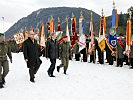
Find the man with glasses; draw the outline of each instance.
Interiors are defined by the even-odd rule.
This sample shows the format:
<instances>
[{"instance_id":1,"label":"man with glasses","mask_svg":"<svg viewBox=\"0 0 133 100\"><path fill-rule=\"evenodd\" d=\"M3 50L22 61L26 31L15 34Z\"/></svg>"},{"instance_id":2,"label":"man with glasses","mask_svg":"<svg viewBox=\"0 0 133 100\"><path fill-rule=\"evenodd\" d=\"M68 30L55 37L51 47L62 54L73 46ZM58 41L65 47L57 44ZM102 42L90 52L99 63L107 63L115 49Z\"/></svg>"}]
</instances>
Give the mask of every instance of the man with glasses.
<instances>
[{"instance_id":1,"label":"man with glasses","mask_svg":"<svg viewBox=\"0 0 133 100\"><path fill-rule=\"evenodd\" d=\"M34 36L35 35L33 31L34 30L30 30L29 33L29 35L28 39L24 41L23 46L23 50L24 58L27 64L27 66L29 69L30 81L34 83L35 82L34 77L35 79L35 74L36 74L42 62L39 57L40 57L41 53L40 52L39 44L38 46L36 39L35 41Z\"/></svg>"}]
</instances>

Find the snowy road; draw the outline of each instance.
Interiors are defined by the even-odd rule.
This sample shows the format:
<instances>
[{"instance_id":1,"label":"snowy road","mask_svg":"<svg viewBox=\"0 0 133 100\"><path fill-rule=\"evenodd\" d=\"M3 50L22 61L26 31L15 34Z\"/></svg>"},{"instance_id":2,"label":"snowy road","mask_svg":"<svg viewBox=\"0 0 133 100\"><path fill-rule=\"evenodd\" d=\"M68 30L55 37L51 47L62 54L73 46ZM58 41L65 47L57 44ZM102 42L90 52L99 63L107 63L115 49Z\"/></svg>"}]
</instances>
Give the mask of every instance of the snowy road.
<instances>
[{"instance_id":1,"label":"snowy road","mask_svg":"<svg viewBox=\"0 0 133 100\"><path fill-rule=\"evenodd\" d=\"M133 100L133 70L128 68L128 66L121 67L123 68L113 66L105 65L94 64L71 61L70 62L68 70L68 75L64 75L62 68L59 74L55 69L54 75L55 73L56 78L52 78L47 76L47 70L50 64L50 61L45 59L46 58L40 58L44 61L43 62L37 74L35 79L36 83L35 84L30 82L29 80L28 69L27 69L25 61L24 61L22 53L18 53L20 54L13 54L13 61L12 65L10 62L10 71L6 79L6 83L5 88L0 90L0 100ZM59 62L58 60L56 65L60 65L60 60Z\"/></svg>"}]
</instances>

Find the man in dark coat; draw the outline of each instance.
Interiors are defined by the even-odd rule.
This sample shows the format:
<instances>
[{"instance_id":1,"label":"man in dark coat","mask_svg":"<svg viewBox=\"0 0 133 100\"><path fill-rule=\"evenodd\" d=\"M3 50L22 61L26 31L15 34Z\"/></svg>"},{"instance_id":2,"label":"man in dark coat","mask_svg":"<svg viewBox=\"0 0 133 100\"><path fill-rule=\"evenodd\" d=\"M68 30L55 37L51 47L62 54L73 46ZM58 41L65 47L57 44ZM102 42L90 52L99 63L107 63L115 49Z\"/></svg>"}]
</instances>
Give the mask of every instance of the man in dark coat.
<instances>
[{"instance_id":1,"label":"man in dark coat","mask_svg":"<svg viewBox=\"0 0 133 100\"><path fill-rule=\"evenodd\" d=\"M126 42L123 38L122 36L124 35L120 34L120 38L118 39L117 50L117 67L120 67L118 66L122 67L123 65L124 54L123 54L125 50Z\"/></svg>"},{"instance_id":2,"label":"man in dark coat","mask_svg":"<svg viewBox=\"0 0 133 100\"><path fill-rule=\"evenodd\" d=\"M51 34L51 39L47 41L46 46L46 58L50 58L51 65L50 66L47 72L49 73L47 74L51 77L55 77L53 74L55 68L56 62L56 58L58 58L58 54L59 50L58 43L56 40L56 34L54 33Z\"/></svg>"},{"instance_id":3,"label":"man in dark coat","mask_svg":"<svg viewBox=\"0 0 133 100\"><path fill-rule=\"evenodd\" d=\"M29 68L30 81L32 82L36 82L34 81L35 75L37 72L42 62L39 57L40 55L40 50L39 45L38 45L36 40L34 38L34 33L35 32L31 31L30 30L28 39L24 41L23 46L23 50L24 58L27 63L27 67Z\"/></svg>"}]
</instances>

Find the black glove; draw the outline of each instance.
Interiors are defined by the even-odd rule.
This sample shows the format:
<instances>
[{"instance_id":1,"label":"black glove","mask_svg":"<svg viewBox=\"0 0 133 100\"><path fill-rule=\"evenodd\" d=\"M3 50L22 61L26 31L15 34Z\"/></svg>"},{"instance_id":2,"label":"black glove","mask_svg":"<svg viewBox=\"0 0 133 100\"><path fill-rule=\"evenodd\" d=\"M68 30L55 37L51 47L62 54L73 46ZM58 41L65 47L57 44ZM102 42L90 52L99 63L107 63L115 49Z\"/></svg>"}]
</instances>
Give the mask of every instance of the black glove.
<instances>
[{"instance_id":1,"label":"black glove","mask_svg":"<svg viewBox=\"0 0 133 100\"><path fill-rule=\"evenodd\" d=\"M10 62L12 63L12 58L10 58Z\"/></svg>"}]
</instances>

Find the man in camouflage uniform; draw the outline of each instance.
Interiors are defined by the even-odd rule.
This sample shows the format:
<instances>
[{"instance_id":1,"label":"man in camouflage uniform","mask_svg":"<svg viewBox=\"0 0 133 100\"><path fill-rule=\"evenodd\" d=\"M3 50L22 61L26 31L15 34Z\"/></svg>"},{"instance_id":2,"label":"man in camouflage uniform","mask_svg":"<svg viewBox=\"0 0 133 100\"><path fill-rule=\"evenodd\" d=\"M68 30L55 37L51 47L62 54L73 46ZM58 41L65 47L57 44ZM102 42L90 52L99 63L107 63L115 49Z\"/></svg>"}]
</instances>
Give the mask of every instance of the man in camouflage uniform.
<instances>
[{"instance_id":1,"label":"man in camouflage uniform","mask_svg":"<svg viewBox=\"0 0 133 100\"><path fill-rule=\"evenodd\" d=\"M0 88L1 88L5 87L3 86L5 83L5 78L9 71L9 65L7 57L7 54L12 64L12 58L11 51L6 41L5 42L4 34L0 34Z\"/></svg>"},{"instance_id":2,"label":"man in camouflage uniform","mask_svg":"<svg viewBox=\"0 0 133 100\"><path fill-rule=\"evenodd\" d=\"M69 57L71 57L71 50L70 43L68 41L68 37L66 36L63 37L63 41L60 45L59 50L59 55L61 59L61 63L60 66L57 66L57 70L59 73L60 68L63 67L64 67L64 73L65 75L68 68L69 61Z\"/></svg>"}]
</instances>

